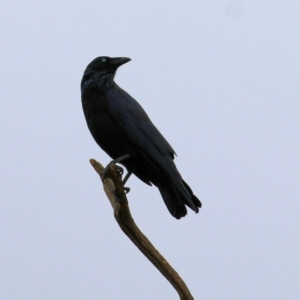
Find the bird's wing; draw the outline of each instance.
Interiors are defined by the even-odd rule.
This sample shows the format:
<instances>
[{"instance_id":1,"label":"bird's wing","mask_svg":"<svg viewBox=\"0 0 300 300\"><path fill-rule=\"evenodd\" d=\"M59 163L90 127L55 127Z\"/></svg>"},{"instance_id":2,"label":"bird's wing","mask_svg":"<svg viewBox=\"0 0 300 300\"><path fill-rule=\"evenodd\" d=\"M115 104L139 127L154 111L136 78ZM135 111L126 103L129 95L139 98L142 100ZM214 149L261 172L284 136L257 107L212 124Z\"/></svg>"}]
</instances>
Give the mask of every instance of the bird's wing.
<instances>
[{"instance_id":1,"label":"bird's wing","mask_svg":"<svg viewBox=\"0 0 300 300\"><path fill-rule=\"evenodd\" d=\"M190 199L190 194L187 189L183 186L181 176L176 167L173 161L175 151L161 134L151 121L146 113L136 100L118 86L109 90L106 95L106 98L108 102L108 108L112 116L122 129L131 142L136 146L141 155L160 171L168 175L168 176L186 198L186 199Z\"/></svg>"},{"instance_id":2,"label":"bird's wing","mask_svg":"<svg viewBox=\"0 0 300 300\"><path fill-rule=\"evenodd\" d=\"M122 129L134 145L135 144L139 149L142 149L147 152L151 152L151 156L156 154L160 156L162 155L169 155L173 160L175 152L171 146L154 125L140 104L125 91L116 85L116 86L107 92L106 97L108 104L108 108L112 116Z\"/></svg>"}]
</instances>

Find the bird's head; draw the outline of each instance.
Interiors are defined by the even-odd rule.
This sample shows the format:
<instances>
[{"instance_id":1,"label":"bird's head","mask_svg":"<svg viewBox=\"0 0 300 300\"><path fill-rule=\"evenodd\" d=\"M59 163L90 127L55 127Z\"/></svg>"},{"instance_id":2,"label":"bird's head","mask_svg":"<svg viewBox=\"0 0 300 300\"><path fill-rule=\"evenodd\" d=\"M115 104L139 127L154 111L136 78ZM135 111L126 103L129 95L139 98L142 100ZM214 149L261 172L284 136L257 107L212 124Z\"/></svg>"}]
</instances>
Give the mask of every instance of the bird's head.
<instances>
[{"instance_id":1,"label":"bird's head","mask_svg":"<svg viewBox=\"0 0 300 300\"><path fill-rule=\"evenodd\" d=\"M122 65L130 61L132 59L125 57L117 57L113 58L105 56L95 58L92 62L91 61L88 65L85 70L81 83L81 88L86 87L97 87L102 88L109 87L112 83L117 69Z\"/></svg>"}]
</instances>

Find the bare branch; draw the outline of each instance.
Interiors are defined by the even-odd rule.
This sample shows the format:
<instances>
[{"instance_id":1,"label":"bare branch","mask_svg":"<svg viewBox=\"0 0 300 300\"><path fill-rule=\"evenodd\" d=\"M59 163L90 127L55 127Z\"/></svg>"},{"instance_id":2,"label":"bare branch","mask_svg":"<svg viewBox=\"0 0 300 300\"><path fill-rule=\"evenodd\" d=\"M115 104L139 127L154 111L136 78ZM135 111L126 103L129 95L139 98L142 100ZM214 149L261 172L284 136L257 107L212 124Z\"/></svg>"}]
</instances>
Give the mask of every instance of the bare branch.
<instances>
[{"instance_id":1,"label":"bare branch","mask_svg":"<svg viewBox=\"0 0 300 300\"><path fill-rule=\"evenodd\" d=\"M93 159L89 161L101 178L105 192L114 210L114 216L121 229L138 248L152 263L171 284L178 293L181 300L192 300L193 298L188 288L179 275L159 252L155 248L144 234L139 230L132 217L130 212L126 195L125 195L121 177L115 165L111 166L105 179L103 176L104 167L100 163Z\"/></svg>"}]
</instances>

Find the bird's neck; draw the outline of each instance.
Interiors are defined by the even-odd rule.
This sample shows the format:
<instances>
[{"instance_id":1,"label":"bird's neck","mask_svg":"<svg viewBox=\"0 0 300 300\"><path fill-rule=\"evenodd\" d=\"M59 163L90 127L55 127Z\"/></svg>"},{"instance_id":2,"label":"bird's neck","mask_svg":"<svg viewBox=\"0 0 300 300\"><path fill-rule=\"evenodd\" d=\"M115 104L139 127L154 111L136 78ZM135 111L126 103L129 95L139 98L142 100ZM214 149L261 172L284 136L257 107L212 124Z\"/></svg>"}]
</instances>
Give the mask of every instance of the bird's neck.
<instances>
[{"instance_id":1,"label":"bird's neck","mask_svg":"<svg viewBox=\"0 0 300 300\"><path fill-rule=\"evenodd\" d=\"M94 88L98 89L103 92L106 90L110 89L114 84L114 78L115 74L114 73L110 73L108 74L95 74L92 76L88 77L84 76L82 79L81 86L81 90L85 89L86 88Z\"/></svg>"}]
</instances>

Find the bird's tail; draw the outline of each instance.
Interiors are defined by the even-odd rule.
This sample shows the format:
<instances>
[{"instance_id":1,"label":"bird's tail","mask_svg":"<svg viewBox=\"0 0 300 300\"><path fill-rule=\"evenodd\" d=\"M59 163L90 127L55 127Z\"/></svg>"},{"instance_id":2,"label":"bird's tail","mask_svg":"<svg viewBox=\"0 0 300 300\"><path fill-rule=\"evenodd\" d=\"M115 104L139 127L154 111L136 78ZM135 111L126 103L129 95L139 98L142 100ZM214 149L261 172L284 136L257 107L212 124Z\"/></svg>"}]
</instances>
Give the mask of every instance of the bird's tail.
<instances>
[{"instance_id":1,"label":"bird's tail","mask_svg":"<svg viewBox=\"0 0 300 300\"><path fill-rule=\"evenodd\" d=\"M184 180L181 180L179 187L178 182L174 184L170 184L165 186L158 186L159 190L164 201L171 215L178 219L185 216L187 213L186 205L197 213L198 213L202 205L199 199L194 195L192 190Z\"/></svg>"}]
</instances>

